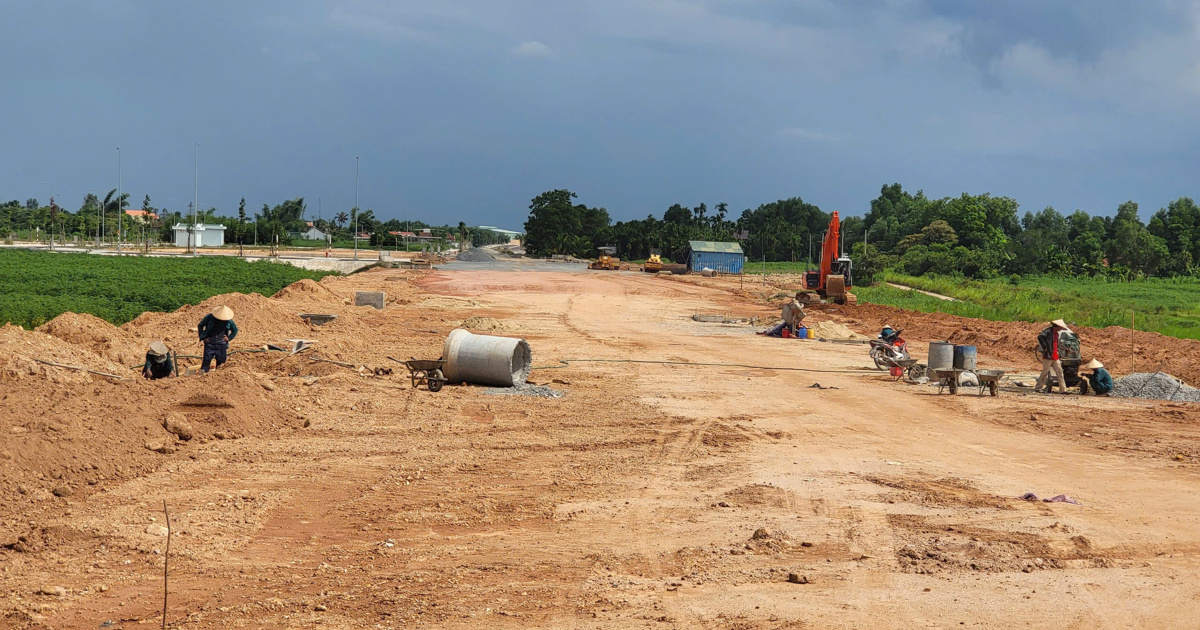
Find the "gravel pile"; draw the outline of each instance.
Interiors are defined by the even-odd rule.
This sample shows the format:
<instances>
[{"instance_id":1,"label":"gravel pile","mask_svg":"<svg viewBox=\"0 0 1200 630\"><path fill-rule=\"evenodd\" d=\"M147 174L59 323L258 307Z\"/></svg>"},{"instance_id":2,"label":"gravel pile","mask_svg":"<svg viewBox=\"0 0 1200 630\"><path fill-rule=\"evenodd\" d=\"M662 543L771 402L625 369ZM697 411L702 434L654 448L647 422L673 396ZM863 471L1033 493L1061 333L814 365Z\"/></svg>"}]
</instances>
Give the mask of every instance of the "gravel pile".
<instances>
[{"instance_id":1,"label":"gravel pile","mask_svg":"<svg viewBox=\"0 0 1200 630\"><path fill-rule=\"evenodd\" d=\"M1115 397L1192 402L1200 402L1200 389L1189 386L1169 374L1161 373L1134 373L1114 381L1114 386L1110 395Z\"/></svg>"},{"instance_id":2,"label":"gravel pile","mask_svg":"<svg viewBox=\"0 0 1200 630\"><path fill-rule=\"evenodd\" d=\"M479 248L474 248L459 253L457 257L457 261L472 262L491 262L496 258L487 250Z\"/></svg>"},{"instance_id":3,"label":"gravel pile","mask_svg":"<svg viewBox=\"0 0 1200 630\"><path fill-rule=\"evenodd\" d=\"M521 385L509 388L490 388L485 391L486 395L520 396L554 399L561 398L566 395L564 391L554 389L547 386L539 386L526 383Z\"/></svg>"}]
</instances>

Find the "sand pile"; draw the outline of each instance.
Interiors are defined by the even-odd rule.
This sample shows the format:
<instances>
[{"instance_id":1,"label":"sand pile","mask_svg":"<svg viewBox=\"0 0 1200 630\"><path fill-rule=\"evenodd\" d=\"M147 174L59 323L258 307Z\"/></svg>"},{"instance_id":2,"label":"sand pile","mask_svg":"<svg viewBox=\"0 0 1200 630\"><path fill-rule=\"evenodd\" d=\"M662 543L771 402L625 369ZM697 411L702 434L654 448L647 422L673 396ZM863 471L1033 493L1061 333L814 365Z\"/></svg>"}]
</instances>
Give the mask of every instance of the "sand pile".
<instances>
[{"instance_id":1,"label":"sand pile","mask_svg":"<svg viewBox=\"0 0 1200 630\"><path fill-rule=\"evenodd\" d=\"M93 378L105 378L78 371L44 365L35 361L36 359L128 377L137 374L119 364L104 358L86 348L77 346L45 333L36 331L27 331L17 326L5 325L0 330L0 381L16 381L35 376L42 376L56 383L91 382Z\"/></svg>"},{"instance_id":2,"label":"sand pile","mask_svg":"<svg viewBox=\"0 0 1200 630\"><path fill-rule=\"evenodd\" d=\"M1191 402L1200 402L1200 389L1195 388L1187 385L1180 380L1168 374L1160 373L1136 373L1114 380L1113 389L1110 395L1116 397Z\"/></svg>"},{"instance_id":3,"label":"sand pile","mask_svg":"<svg viewBox=\"0 0 1200 630\"><path fill-rule=\"evenodd\" d=\"M272 297L276 299L309 300L316 300L327 301L340 300L327 287L311 279L304 278L280 290Z\"/></svg>"},{"instance_id":4,"label":"sand pile","mask_svg":"<svg viewBox=\"0 0 1200 630\"><path fill-rule=\"evenodd\" d=\"M233 310L235 322L239 329L239 334L232 344L233 348L255 347L268 343L278 344L288 338L312 338L312 328L301 319L296 312L279 302L255 293L249 294L232 293L212 297L195 306L185 306L172 313L145 313L120 328L142 340L159 338L178 347L181 352L186 349L198 350L196 328L201 319L219 305L225 305Z\"/></svg>"},{"instance_id":5,"label":"sand pile","mask_svg":"<svg viewBox=\"0 0 1200 630\"><path fill-rule=\"evenodd\" d=\"M123 365L133 365L143 360L146 345L127 332L91 314L66 312L56 317L36 330L45 333L71 344L89 349L103 357Z\"/></svg>"},{"instance_id":6,"label":"sand pile","mask_svg":"<svg viewBox=\"0 0 1200 630\"><path fill-rule=\"evenodd\" d=\"M473 331L483 331L494 332L515 330L514 326L508 323L492 318L475 316L467 319L462 322L458 327Z\"/></svg>"},{"instance_id":7,"label":"sand pile","mask_svg":"<svg viewBox=\"0 0 1200 630\"><path fill-rule=\"evenodd\" d=\"M813 331L815 338L822 339L845 340L864 340L869 338L855 332L845 325L827 321L817 322L807 323L809 329Z\"/></svg>"}]
</instances>

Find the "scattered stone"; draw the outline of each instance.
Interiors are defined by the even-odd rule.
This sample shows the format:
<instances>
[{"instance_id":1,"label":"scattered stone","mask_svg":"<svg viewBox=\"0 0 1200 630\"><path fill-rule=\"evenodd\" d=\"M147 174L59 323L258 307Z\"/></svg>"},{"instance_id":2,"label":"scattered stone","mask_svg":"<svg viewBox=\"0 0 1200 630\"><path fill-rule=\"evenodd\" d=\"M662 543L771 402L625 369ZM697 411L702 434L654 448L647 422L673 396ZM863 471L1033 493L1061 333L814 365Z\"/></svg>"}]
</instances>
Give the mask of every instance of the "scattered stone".
<instances>
[{"instance_id":1,"label":"scattered stone","mask_svg":"<svg viewBox=\"0 0 1200 630\"><path fill-rule=\"evenodd\" d=\"M145 533L154 536L159 536L164 537L168 535L168 528L162 525L152 523L145 528Z\"/></svg>"},{"instance_id":2,"label":"scattered stone","mask_svg":"<svg viewBox=\"0 0 1200 630\"><path fill-rule=\"evenodd\" d=\"M1178 379L1169 374L1159 372L1157 373L1135 373L1115 380L1110 396L1116 397L1191 402L1200 402L1200 389L1189 386Z\"/></svg>"},{"instance_id":3,"label":"scattered stone","mask_svg":"<svg viewBox=\"0 0 1200 630\"><path fill-rule=\"evenodd\" d=\"M58 497L66 497L70 496L73 492L71 488L64 484L55 487L52 491L53 494Z\"/></svg>"},{"instance_id":4,"label":"scattered stone","mask_svg":"<svg viewBox=\"0 0 1200 630\"><path fill-rule=\"evenodd\" d=\"M18 492L23 495L26 495L30 493L29 487L23 484L18 484L17 489Z\"/></svg>"},{"instance_id":5,"label":"scattered stone","mask_svg":"<svg viewBox=\"0 0 1200 630\"><path fill-rule=\"evenodd\" d=\"M169 454L174 452L174 448L167 443L162 441L147 441L143 446L148 450L164 454Z\"/></svg>"},{"instance_id":6,"label":"scattered stone","mask_svg":"<svg viewBox=\"0 0 1200 630\"><path fill-rule=\"evenodd\" d=\"M532 397L552 399L557 399L565 396L565 392L545 386L539 386L526 383L521 385L507 388L489 388L484 391L485 395L515 396Z\"/></svg>"},{"instance_id":7,"label":"scattered stone","mask_svg":"<svg viewBox=\"0 0 1200 630\"><path fill-rule=\"evenodd\" d=\"M7 450L2 450L4 451L0 451L0 459L9 460L13 458L13 456L11 452Z\"/></svg>"},{"instance_id":8,"label":"scattered stone","mask_svg":"<svg viewBox=\"0 0 1200 630\"><path fill-rule=\"evenodd\" d=\"M303 428L308 428L312 425L311 420L306 418L303 423Z\"/></svg>"},{"instance_id":9,"label":"scattered stone","mask_svg":"<svg viewBox=\"0 0 1200 630\"><path fill-rule=\"evenodd\" d=\"M812 542L804 541L805 542L801 542L801 546L806 548L814 546Z\"/></svg>"},{"instance_id":10,"label":"scattered stone","mask_svg":"<svg viewBox=\"0 0 1200 630\"><path fill-rule=\"evenodd\" d=\"M28 428L21 426L14 426L10 428L10 433L15 434L24 434L29 432Z\"/></svg>"},{"instance_id":11,"label":"scattered stone","mask_svg":"<svg viewBox=\"0 0 1200 630\"><path fill-rule=\"evenodd\" d=\"M63 597L67 594L67 590L63 587L59 586L45 586L40 589L41 594L50 596Z\"/></svg>"},{"instance_id":12,"label":"scattered stone","mask_svg":"<svg viewBox=\"0 0 1200 630\"><path fill-rule=\"evenodd\" d=\"M191 440L194 436L194 431L184 414L177 412L168 413L163 422L163 426L168 432L173 434L186 441Z\"/></svg>"},{"instance_id":13,"label":"scattered stone","mask_svg":"<svg viewBox=\"0 0 1200 630\"><path fill-rule=\"evenodd\" d=\"M723 501L722 501L717 504L719 506L717 507L728 508L732 507L732 505L727 502Z\"/></svg>"},{"instance_id":14,"label":"scattered stone","mask_svg":"<svg viewBox=\"0 0 1200 630\"><path fill-rule=\"evenodd\" d=\"M795 584L809 584L810 582L808 577L795 573L789 573L787 582Z\"/></svg>"},{"instance_id":15,"label":"scattered stone","mask_svg":"<svg viewBox=\"0 0 1200 630\"><path fill-rule=\"evenodd\" d=\"M323 612L328 610L327 606L322 604L317 604L314 608L315 611Z\"/></svg>"},{"instance_id":16,"label":"scattered stone","mask_svg":"<svg viewBox=\"0 0 1200 630\"><path fill-rule=\"evenodd\" d=\"M770 538L771 536L768 530L764 528L758 528L753 532L752 538L756 540L762 540Z\"/></svg>"},{"instance_id":17,"label":"scattered stone","mask_svg":"<svg viewBox=\"0 0 1200 630\"><path fill-rule=\"evenodd\" d=\"M263 380L260 384L265 390L270 391L275 391L276 387L274 383L268 380Z\"/></svg>"}]
</instances>

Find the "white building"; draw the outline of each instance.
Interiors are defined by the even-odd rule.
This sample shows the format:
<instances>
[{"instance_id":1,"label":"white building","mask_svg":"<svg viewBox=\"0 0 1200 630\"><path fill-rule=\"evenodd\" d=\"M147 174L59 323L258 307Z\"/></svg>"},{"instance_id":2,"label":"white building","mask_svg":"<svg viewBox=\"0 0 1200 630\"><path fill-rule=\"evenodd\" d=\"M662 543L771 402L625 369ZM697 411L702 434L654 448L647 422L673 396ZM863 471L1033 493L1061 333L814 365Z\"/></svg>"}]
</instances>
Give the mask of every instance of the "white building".
<instances>
[{"instance_id":1,"label":"white building","mask_svg":"<svg viewBox=\"0 0 1200 630\"><path fill-rule=\"evenodd\" d=\"M191 245L197 247L220 247L224 245L224 233L227 227L217 224L199 224L194 226L189 224L177 224L174 229L176 247L187 247Z\"/></svg>"}]
</instances>

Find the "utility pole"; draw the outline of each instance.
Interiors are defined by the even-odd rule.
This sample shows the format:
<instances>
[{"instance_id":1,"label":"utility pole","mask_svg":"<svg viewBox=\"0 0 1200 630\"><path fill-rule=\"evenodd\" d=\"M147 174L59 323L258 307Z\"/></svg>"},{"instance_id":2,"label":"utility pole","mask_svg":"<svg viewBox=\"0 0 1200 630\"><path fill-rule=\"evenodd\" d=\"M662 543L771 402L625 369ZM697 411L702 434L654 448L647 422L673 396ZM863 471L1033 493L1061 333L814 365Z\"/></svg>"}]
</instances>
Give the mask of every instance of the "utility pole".
<instances>
[{"instance_id":1,"label":"utility pole","mask_svg":"<svg viewBox=\"0 0 1200 630\"><path fill-rule=\"evenodd\" d=\"M194 237L196 232L196 220L198 209L198 150L199 144L195 142L195 159L194 182L193 218L193 225L192 229L189 233L189 246L192 250L192 254L196 252Z\"/></svg>"},{"instance_id":2,"label":"utility pole","mask_svg":"<svg viewBox=\"0 0 1200 630\"><path fill-rule=\"evenodd\" d=\"M355 212L354 233L353 237L355 246L354 253L354 259L357 260L359 235L357 227L358 223L358 217L360 213L359 206L359 156L356 156L355 200Z\"/></svg>"}]
</instances>

